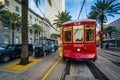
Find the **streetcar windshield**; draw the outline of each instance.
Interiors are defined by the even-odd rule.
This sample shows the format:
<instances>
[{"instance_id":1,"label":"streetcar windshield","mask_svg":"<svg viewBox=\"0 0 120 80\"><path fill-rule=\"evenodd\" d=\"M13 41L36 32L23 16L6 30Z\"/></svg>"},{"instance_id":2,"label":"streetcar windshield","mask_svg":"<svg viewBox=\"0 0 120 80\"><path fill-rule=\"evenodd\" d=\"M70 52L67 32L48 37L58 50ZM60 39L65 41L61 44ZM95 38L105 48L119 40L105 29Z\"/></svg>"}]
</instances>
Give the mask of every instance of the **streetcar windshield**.
<instances>
[{"instance_id":1,"label":"streetcar windshield","mask_svg":"<svg viewBox=\"0 0 120 80\"><path fill-rule=\"evenodd\" d=\"M83 39L84 35L83 37L84 33L83 34L84 30L83 32L83 26L75 26L73 27L74 31L74 42L83 42L83 40L84 38Z\"/></svg>"},{"instance_id":2,"label":"streetcar windshield","mask_svg":"<svg viewBox=\"0 0 120 80\"><path fill-rule=\"evenodd\" d=\"M69 42L67 43L72 42L72 27L68 27L64 28L64 42Z\"/></svg>"},{"instance_id":3,"label":"streetcar windshield","mask_svg":"<svg viewBox=\"0 0 120 80\"><path fill-rule=\"evenodd\" d=\"M92 25L88 25L84 28L86 28L86 42L91 42L92 40L92 43L95 39L94 38L94 26Z\"/></svg>"}]
</instances>

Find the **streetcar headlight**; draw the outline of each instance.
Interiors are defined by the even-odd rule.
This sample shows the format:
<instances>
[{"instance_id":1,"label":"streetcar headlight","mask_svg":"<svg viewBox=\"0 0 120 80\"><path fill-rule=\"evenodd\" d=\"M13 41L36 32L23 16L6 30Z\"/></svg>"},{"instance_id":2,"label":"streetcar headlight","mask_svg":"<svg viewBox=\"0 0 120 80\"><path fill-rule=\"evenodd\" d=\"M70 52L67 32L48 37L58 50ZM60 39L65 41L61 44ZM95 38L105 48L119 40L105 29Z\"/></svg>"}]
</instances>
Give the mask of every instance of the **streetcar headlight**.
<instances>
[{"instance_id":1,"label":"streetcar headlight","mask_svg":"<svg viewBox=\"0 0 120 80\"><path fill-rule=\"evenodd\" d=\"M78 47L77 51L80 52L80 49Z\"/></svg>"}]
</instances>

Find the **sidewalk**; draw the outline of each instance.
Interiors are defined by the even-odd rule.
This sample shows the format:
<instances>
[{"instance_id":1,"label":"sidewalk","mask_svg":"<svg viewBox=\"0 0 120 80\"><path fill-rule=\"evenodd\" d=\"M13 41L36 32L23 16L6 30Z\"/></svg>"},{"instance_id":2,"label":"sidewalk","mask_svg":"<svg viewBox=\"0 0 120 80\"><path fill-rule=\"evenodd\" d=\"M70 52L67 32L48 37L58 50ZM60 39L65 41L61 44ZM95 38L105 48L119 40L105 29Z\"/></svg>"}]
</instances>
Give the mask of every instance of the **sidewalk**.
<instances>
[{"instance_id":1,"label":"sidewalk","mask_svg":"<svg viewBox=\"0 0 120 80\"><path fill-rule=\"evenodd\" d=\"M41 80L41 78L46 71L47 70L52 66L50 65L53 65L59 57L59 56L58 52L54 53L50 53L52 54L45 56L47 57L43 57L39 58L42 60L40 61L36 64L30 67L29 67L26 69L22 71L10 70L6 70L0 67L0 80Z\"/></svg>"},{"instance_id":2,"label":"sidewalk","mask_svg":"<svg viewBox=\"0 0 120 80\"><path fill-rule=\"evenodd\" d=\"M111 51L111 50L102 49L98 47L97 46L97 50L104 51L106 53L111 54L117 56L119 56L120 58L120 52Z\"/></svg>"}]
</instances>

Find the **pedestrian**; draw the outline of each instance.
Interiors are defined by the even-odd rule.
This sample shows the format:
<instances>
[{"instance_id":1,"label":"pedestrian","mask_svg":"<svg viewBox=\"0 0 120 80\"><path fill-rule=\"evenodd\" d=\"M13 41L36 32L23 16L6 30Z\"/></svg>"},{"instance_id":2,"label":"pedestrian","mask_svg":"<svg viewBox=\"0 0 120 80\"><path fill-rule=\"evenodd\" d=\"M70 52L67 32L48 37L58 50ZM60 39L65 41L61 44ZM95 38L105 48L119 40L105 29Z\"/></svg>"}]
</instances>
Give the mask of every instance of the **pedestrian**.
<instances>
[{"instance_id":1,"label":"pedestrian","mask_svg":"<svg viewBox=\"0 0 120 80\"><path fill-rule=\"evenodd\" d=\"M54 47L54 52L56 52L57 48L57 44L55 42Z\"/></svg>"},{"instance_id":2,"label":"pedestrian","mask_svg":"<svg viewBox=\"0 0 120 80\"><path fill-rule=\"evenodd\" d=\"M51 52L51 46L49 42L48 43L46 47L47 47L47 53L50 54Z\"/></svg>"},{"instance_id":3,"label":"pedestrian","mask_svg":"<svg viewBox=\"0 0 120 80\"><path fill-rule=\"evenodd\" d=\"M43 44L43 48L44 56L45 58L47 51L47 49L45 44Z\"/></svg>"}]
</instances>

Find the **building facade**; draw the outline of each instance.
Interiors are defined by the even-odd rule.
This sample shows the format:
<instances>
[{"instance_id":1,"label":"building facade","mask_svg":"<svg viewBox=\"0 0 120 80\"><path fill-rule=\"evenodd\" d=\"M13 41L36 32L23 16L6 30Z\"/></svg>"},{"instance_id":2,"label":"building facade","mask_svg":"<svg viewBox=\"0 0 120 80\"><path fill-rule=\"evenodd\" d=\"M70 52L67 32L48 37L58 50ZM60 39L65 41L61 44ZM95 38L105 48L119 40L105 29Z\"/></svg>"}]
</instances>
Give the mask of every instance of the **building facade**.
<instances>
[{"instance_id":1,"label":"building facade","mask_svg":"<svg viewBox=\"0 0 120 80\"><path fill-rule=\"evenodd\" d=\"M51 0L52 2L52 6L49 5L47 1L48 0L45 0L45 17L49 19L52 24L53 24L55 19L56 19L55 15L58 15L58 11L59 12L65 11L65 0ZM56 32L52 27L51 32ZM55 27L54 25L53 27Z\"/></svg>"},{"instance_id":2,"label":"building facade","mask_svg":"<svg viewBox=\"0 0 120 80\"><path fill-rule=\"evenodd\" d=\"M116 20L107 25L107 27L113 26L111 27L116 27L116 29L117 31L112 32L110 37L110 35L106 35L108 36L104 38L104 44L108 43L109 46L107 47L105 47L111 50L120 51L120 18Z\"/></svg>"},{"instance_id":3,"label":"building facade","mask_svg":"<svg viewBox=\"0 0 120 80\"><path fill-rule=\"evenodd\" d=\"M33 10L29 9L28 12L28 22L29 26L36 23L37 24L41 26L42 27L43 27L44 32L35 32L35 31L34 29L30 29L28 26L28 40L29 38L28 42L29 41L28 43L40 43L40 37L45 37L50 38L50 26L40 15L36 14ZM0 21L0 44L11 44L12 42L12 29L11 24L8 23L3 21ZM20 14L21 16L21 5L20 3L15 1L16 0L0 0L5 6L5 7L9 9L10 12L14 12ZM22 41L21 36L22 32L21 34L21 27L16 27L15 32L14 38L14 42L15 44L19 44L23 43L20 41Z\"/></svg>"},{"instance_id":4,"label":"building facade","mask_svg":"<svg viewBox=\"0 0 120 80\"><path fill-rule=\"evenodd\" d=\"M111 39L109 38L114 39L119 39L120 41L120 18L108 24L106 27L110 27L111 26L116 27L116 29L117 31L112 32L111 37L109 34L106 38L105 36L105 39Z\"/></svg>"}]
</instances>

